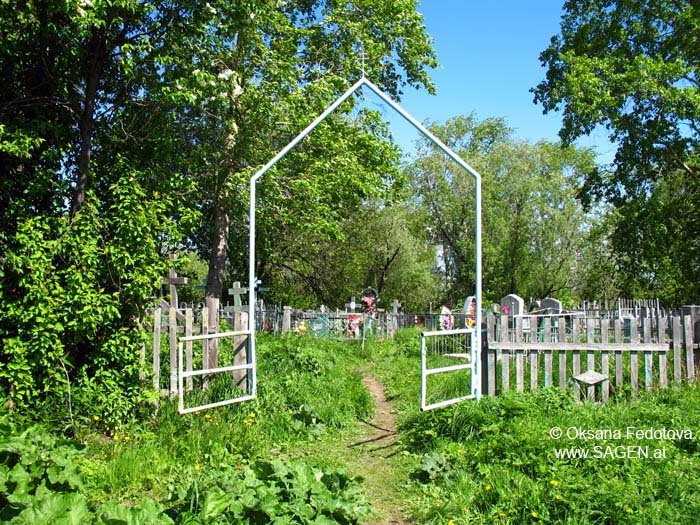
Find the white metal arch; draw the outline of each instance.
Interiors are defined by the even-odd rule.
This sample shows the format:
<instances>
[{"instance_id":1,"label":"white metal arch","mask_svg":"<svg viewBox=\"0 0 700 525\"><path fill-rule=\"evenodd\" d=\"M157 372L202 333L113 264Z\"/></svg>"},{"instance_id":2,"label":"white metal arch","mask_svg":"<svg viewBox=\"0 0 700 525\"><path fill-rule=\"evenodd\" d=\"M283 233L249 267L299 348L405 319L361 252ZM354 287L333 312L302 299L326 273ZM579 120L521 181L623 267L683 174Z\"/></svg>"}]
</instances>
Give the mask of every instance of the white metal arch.
<instances>
[{"instance_id":1,"label":"white metal arch","mask_svg":"<svg viewBox=\"0 0 700 525\"><path fill-rule=\"evenodd\" d=\"M257 392L255 301L255 291L257 284L257 277L255 273L256 254L255 250L256 232L256 183L261 177L312 131L339 106L360 88L367 87L397 112L415 128L432 142L475 179L475 285L476 313L475 348L481 349L482 299L481 191L481 178L480 174L372 82L363 76L334 102L288 144L250 178L249 231L249 309L248 324L249 338L247 362L252 365L249 376L248 396L255 397ZM477 398L480 397L481 369L478 358L473 371L474 377L474 384L478 385Z\"/></svg>"}]
</instances>

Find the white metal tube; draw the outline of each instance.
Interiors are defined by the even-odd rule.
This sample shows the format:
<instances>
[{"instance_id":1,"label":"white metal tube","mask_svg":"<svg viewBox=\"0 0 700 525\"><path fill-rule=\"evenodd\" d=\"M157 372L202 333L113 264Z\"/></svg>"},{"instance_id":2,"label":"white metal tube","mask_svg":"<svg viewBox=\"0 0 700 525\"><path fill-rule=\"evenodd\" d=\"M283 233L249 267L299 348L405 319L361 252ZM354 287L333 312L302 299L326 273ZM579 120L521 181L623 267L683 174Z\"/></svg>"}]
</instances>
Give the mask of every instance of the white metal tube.
<instances>
[{"instance_id":1,"label":"white metal tube","mask_svg":"<svg viewBox=\"0 0 700 525\"><path fill-rule=\"evenodd\" d=\"M183 377L190 377L202 375L206 375L239 370L247 369L251 369L253 365L251 364L246 364L244 365L233 365L231 366L208 369L195 370L187 372L182 372L181 375Z\"/></svg>"},{"instance_id":2,"label":"white metal tube","mask_svg":"<svg viewBox=\"0 0 700 525\"><path fill-rule=\"evenodd\" d=\"M421 408L422 410L426 403L426 392L427 388L426 381L427 381L426 374L426 346L425 342L426 340L423 335L421 338Z\"/></svg>"},{"instance_id":3,"label":"white metal tube","mask_svg":"<svg viewBox=\"0 0 700 525\"><path fill-rule=\"evenodd\" d=\"M248 359L250 363L256 364L256 347L255 300L255 290L257 278L255 270L256 212L256 182L261 177L303 139L331 113L354 93L365 81L364 77L351 87L322 113L286 146L281 150L267 163L250 178L249 201L249 325L249 346ZM249 383L249 392L254 397L257 391L256 367L253 367L251 373L252 379Z\"/></svg>"},{"instance_id":4,"label":"white metal tube","mask_svg":"<svg viewBox=\"0 0 700 525\"><path fill-rule=\"evenodd\" d=\"M467 334L475 332L475 328L466 328L464 329L443 330L435 331L430 331L422 332L420 336L425 337L443 336L452 335Z\"/></svg>"},{"instance_id":5,"label":"white metal tube","mask_svg":"<svg viewBox=\"0 0 700 525\"><path fill-rule=\"evenodd\" d=\"M255 288L256 284L255 259L256 227L256 190L255 181L251 177L249 192L249 287L249 300L248 330L249 332L247 361L254 362L255 351L256 335L255 312ZM251 375L252 379L248 379L247 389L249 394L255 395L256 385L255 369L253 368Z\"/></svg>"},{"instance_id":6,"label":"white metal tube","mask_svg":"<svg viewBox=\"0 0 700 525\"><path fill-rule=\"evenodd\" d=\"M465 400L471 399L475 399L474 394L448 400L434 403L429 405L422 406L421 409L422 411L426 411L438 408L455 404Z\"/></svg>"},{"instance_id":7,"label":"white metal tube","mask_svg":"<svg viewBox=\"0 0 700 525\"><path fill-rule=\"evenodd\" d=\"M425 371L426 376L434 374L442 373L461 370L468 369L474 369L474 363L468 363L470 364L465 364L448 366L439 368L427 369Z\"/></svg>"},{"instance_id":8,"label":"white metal tube","mask_svg":"<svg viewBox=\"0 0 700 525\"><path fill-rule=\"evenodd\" d=\"M180 415L197 412L202 410L224 406L254 399L255 396L250 395L246 395L241 397L207 404L185 409L179 410Z\"/></svg>"},{"instance_id":9,"label":"white metal tube","mask_svg":"<svg viewBox=\"0 0 700 525\"><path fill-rule=\"evenodd\" d=\"M475 360L476 364L474 381L472 381L476 399L479 400L481 396L481 356L482 334L482 233L481 208L482 204L481 185L481 176L475 176L475 220L476 224L475 233L475 298L476 302L475 336L472 342L475 347Z\"/></svg>"},{"instance_id":10,"label":"white metal tube","mask_svg":"<svg viewBox=\"0 0 700 525\"><path fill-rule=\"evenodd\" d=\"M480 174L447 146L424 126L389 97L379 88L369 80L365 78L366 79L362 79L364 85L368 87L385 102L388 104L412 125L433 142L447 155L475 178L480 181L481 177Z\"/></svg>"},{"instance_id":11,"label":"white metal tube","mask_svg":"<svg viewBox=\"0 0 700 525\"><path fill-rule=\"evenodd\" d=\"M184 342L200 340L216 339L218 338L245 335L249 334L249 330L244 330L242 331L233 331L200 335L180 337L177 341Z\"/></svg>"},{"instance_id":12,"label":"white metal tube","mask_svg":"<svg viewBox=\"0 0 700 525\"><path fill-rule=\"evenodd\" d=\"M183 343L179 341L178 348L178 411L181 413L182 410L184 410L184 402L183 379L183 373L182 369L183 357Z\"/></svg>"}]
</instances>

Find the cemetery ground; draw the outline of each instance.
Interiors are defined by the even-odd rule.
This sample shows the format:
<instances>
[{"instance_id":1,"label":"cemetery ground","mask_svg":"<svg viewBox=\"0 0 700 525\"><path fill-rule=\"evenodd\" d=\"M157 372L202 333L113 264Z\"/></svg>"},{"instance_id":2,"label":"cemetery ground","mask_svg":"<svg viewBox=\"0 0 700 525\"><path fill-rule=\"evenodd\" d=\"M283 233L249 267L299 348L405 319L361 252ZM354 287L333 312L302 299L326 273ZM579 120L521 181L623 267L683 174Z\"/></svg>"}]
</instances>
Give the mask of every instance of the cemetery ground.
<instances>
[{"instance_id":1,"label":"cemetery ground","mask_svg":"<svg viewBox=\"0 0 700 525\"><path fill-rule=\"evenodd\" d=\"M259 397L256 401L180 417L173 402L161 401L157 414L137 421L107 422L98 414L76 414L75 424L61 433L58 421L65 421L65 407L53 406L40 415L41 422L19 421L4 412L0 417L0 521L11 523L320 523L410 523L423 524L512 523L641 524L696 523L700 508L700 389L695 384L642 393L633 401L624 392L607 404L576 403L570 395L554 387L527 393L511 392L422 414L417 408L419 387L418 331L401 330L393 341L371 342L363 350L359 344L296 336L259 338ZM691 431L694 438L659 433L628 439L626 428ZM558 457L557 448L613 451L600 457ZM213 383L206 394L218 398L226 394L224 385ZM641 450L664 450L664 457L639 457ZM576 430L558 440L551 437L554 428ZM451 384L433 385L439 395L450 395ZM603 435L605 430L620 431L623 436Z\"/></svg>"}]
</instances>

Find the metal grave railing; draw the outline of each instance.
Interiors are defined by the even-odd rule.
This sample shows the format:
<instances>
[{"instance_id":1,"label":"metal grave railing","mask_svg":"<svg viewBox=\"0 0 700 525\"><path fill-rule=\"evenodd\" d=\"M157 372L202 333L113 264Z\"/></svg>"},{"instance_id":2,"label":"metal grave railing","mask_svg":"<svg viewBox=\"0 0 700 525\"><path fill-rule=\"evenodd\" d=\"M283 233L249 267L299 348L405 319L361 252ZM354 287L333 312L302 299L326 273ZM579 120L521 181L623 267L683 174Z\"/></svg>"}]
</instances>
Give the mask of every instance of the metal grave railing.
<instances>
[{"instance_id":1,"label":"metal grave railing","mask_svg":"<svg viewBox=\"0 0 700 525\"><path fill-rule=\"evenodd\" d=\"M470 399L480 399L481 393L479 352L476 346L476 334L474 328L421 332L421 410L425 411L446 406ZM469 393L448 399L428 403L428 377L438 374L447 374L464 371L469 371ZM447 364L456 360L461 361L457 364Z\"/></svg>"}]
</instances>

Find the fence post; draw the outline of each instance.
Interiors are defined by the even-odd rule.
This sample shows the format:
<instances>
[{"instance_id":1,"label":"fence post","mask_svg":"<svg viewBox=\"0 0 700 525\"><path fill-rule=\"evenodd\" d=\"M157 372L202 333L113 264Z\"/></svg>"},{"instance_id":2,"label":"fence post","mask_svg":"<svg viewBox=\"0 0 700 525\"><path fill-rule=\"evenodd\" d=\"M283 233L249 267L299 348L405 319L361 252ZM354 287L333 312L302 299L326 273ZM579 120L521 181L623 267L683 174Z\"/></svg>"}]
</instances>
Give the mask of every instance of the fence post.
<instances>
[{"instance_id":1,"label":"fence post","mask_svg":"<svg viewBox=\"0 0 700 525\"><path fill-rule=\"evenodd\" d=\"M496 396L496 379L497 375L496 370L496 350L488 349L488 363L486 368L487 372L483 374L488 377L488 389L482 390L489 396ZM496 326L496 321L494 312L487 315L487 335L484 339L487 343L495 337L494 331Z\"/></svg>"},{"instance_id":2,"label":"fence post","mask_svg":"<svg viewBox=\"0 0 700 525\"><path fill-rule=\"evenodd\" d=\"M283 309L282 330L282 334L288 333L291 329L291 312L292 308L289 306L284 306Z\"/></svg>"},{"instance_id":3,"label":"fence post","mask_svg":"<svg viewBox=\"0 0 700 525\"><path fill-rule=\"evenodd\" d=\"M219 309L220 303L219 298L214 297L210 297L206 299L208 311L208 326L211 333L218 333L219 321ZM219 340L215 338L209 341L208 364L208 368L218 368L218 360Z\"/></svg>"},{"instance_id":4,"label":"fence post","mask_svg":"<svg viewBox=\"0 0 700 525\"><path fill-rule=\"evenodd\" d=\"M234 354L234 360L233 364L237 366L247 364L247 358L248 336L243 335L233 336ZM234 331L242 331L247 329L248 323L248 312L234 312ZM233 374L235 385L240 388L246 389L248 375L247 370L234 370Z\"/></svg>"},{"instance_id":5,"label":"fence post","mask_svg":"<svg viewBox=\"0 0 700 525\"><path fill-rule=\"evenodd\" d=\"M161 321L162 311L160 307L157 307L154 312L153 351L153 357L152 361L153 371L153 389L160 394L160 347Z\"/></svg>"},{"instance_id":6,"label":"fence post","mask_svg":"<svg viewBox=\"0 0 700 525\"><path fill-rule=\"evenodd\" d=\"M193 313L191 308L187 308L185 314L185 336L190 337L193 331ZM192 351L193 345L192 341L188 341L185 343L186 349L185 353L186 369L187 372L191 372L193 364L192 361ZM186 387L187 391L191 391L193 388L193 379L191 376L186 378Z\"/></svg>"},{"instance_id":7,"label":"fence post","mask_svg":"<svg viewBox=\"0 0 700 525\"><path fill-rule=\"evenodd\" d=\"M169 309L168 323L169 333L169 355L170 377L169 394L171 398L177 394L178 390L177 381L178 381L177 364L177 309L171 306Z\"/></svg>"},{"instance_id":8,"label":"fence post","mask_svg":"<svg viewBox=\"0 0 700 525\"><path fill-rule=\"evenodd\" d=\"M209 334L209 311L207 306L203 306L201 313L201 334L205 335ZM202 343L202 369L209 369L209 340L203 338ZM208 389L208 375L202 375L202 389Z\"/></svg>"},{"instance_id":9,"label":"fence post","mask_svg":"<svg viewBox=\"0 0 700 525\"><path fill-rule=\"evenodd\" d=\"M695 375L694 366L694 348L693 332L692 317L688 315L683 316L684 335L686 354L686 368L688 381L692 381Z\"/></svg>"}]
</instances>

